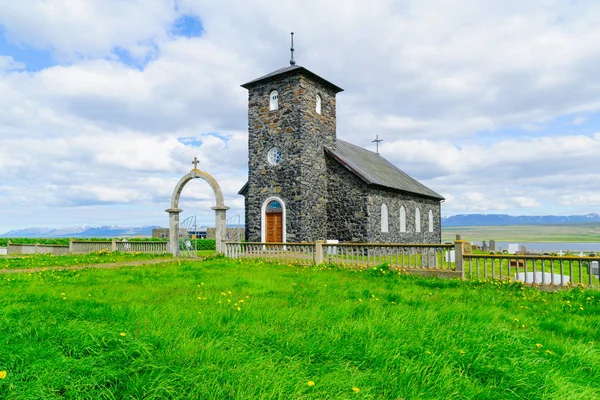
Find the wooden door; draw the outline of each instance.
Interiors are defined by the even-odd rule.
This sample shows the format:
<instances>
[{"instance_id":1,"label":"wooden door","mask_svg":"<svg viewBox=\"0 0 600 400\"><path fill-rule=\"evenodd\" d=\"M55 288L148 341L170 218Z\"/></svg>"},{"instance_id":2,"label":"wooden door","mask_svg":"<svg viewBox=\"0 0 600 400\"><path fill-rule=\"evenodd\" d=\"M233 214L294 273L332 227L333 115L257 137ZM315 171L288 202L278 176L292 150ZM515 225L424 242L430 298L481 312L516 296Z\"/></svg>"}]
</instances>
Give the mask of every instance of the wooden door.
<instances>
[{"instance_id":1,"label":"wooden door","mask_svg":"<svg viewBox=\"0 0 600 400\"><path fill-rule=\"evenodd\" d=\"M275 243L279 243L283 241L282 218L283 213L266 213L266 242Z\"/></svg>"}]
</instances>

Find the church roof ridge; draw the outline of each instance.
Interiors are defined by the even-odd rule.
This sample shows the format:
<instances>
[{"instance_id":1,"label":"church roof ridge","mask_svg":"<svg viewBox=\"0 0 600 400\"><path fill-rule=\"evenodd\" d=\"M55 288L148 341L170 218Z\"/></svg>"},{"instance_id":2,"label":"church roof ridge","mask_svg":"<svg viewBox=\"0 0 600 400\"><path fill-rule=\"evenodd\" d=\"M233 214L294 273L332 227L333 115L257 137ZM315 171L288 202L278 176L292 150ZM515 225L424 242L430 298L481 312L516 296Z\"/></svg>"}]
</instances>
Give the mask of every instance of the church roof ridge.
<instances>
[{"instance_id":1,"label":"church roof ridge","mask_svg":"<svg viewBox=\"0 0 600 400\"><path fill-rule=\"evenodd\" d=\"M338 93L344 90L338 86L330 82L309 70L301 66L297 65L290 65L285 67L284 67L241 85L244 89L249 89L256 84L269 81L285 75L290 75L296 73L302 73L329 87Z\"/></svg>"},{"instance_id":2,"label":"church roof ridge","mask_svg":"<svg viewBox=\"0 0 600 400\"><path fill-rule=\"evenodd\" d=\"M435 192L408 175L379 154L342 140L337 138L332 148L324 146L325 152L346 167L353 173L368 184L380 186L433 198L444 201L444 197Z\"/></svg>"}]
</instances>

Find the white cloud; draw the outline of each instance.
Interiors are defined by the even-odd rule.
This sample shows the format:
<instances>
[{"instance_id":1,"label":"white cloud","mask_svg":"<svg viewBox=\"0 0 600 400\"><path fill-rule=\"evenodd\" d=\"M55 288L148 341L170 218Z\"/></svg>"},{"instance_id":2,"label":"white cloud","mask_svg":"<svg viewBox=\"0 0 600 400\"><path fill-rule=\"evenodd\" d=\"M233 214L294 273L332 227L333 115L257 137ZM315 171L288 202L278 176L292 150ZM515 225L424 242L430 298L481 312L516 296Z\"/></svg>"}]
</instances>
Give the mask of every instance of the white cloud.
<instances>
[{"instance_id":1,"label":"white cloud","mask_svg":"<svg viewBox=\"0 0 600 400\"><path fill-rule=\"evenodd\" d=\"M600 146L600 135L589 129L600 111L598 69L600 62L600 3L580 0L576 7L561 1L496 1L379 0L374 3L325 1L299 2L254 0L233 6L208 0L54 1L31 0L4 4L0 22L8 40L26 48L37 47L53 52L58 65L31 73L16 55L0 55L0 166L3 172L0 203L9 206L12 217L0 225L0 231L29 224L41 212L67 224L84 218L83 210L131 220L162 220L175 182L192 166L188 163L196 155L201 161L200 167L217 177L232 208L243 210L243 199L236 194L245 181L247 164L247 92L238 85L285 65L289 56L289 30L296 31L297 62L347 90L338 95L338 137L368 148L377 133L383 138L381 154L446 197L443 213L482 211L569 213L598 206L594 185L600 178L597 156ZM169 31L174 21L183 14L195 15L202 21L203 35L195 38L175 37ZM201 185L193 185L183 203L189 210L210 207L211 197ZM142 68L124 64L118 54L123 49L145 62ZM559 118L571 121L577 136L553 122ZM209 210L197 212L212 221ZM179 138L191 139L187 146Z\"/></svg>"}]
</instances>

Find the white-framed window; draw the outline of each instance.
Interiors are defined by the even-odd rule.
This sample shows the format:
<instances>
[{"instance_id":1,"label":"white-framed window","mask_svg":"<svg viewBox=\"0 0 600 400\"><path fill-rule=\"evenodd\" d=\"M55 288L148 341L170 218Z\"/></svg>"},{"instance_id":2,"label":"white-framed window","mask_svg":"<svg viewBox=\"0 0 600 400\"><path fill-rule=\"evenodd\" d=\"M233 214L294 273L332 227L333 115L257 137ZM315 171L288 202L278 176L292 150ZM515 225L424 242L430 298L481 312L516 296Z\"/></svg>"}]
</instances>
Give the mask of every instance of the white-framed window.
<instances>
[{"instance_id":1,"label":"white-framed window","mask_svg":"<svg viewBox=\"0 0 600 400\"><path fill-rule=\"evenodd\" d=\"M385 232L383 233L389 232L388 215L388 208L387 206L384 202L381 206L381 232Z\"/></svg>"},{"instance_id":2,"label":"white-framed window","mask_svg":"<svg viewBox=\"0 0 600 400\"><path fill-rule=\"evenodd\" d=\"M316 112L319 114L321 114L321 97L318 93L316 96Z\"/></svg>"},{"instance_id":3,"label":"white-framed window","mask_svg":"<svg viewBox=\"0 0 600 400\"><path fill-rule=\"evenodd\" d=\"M277 110L278 108L278 92L275 90L273 90L270 94L270 98L269 107L270 111Z\"/></svg>"},{"instance_id":4,"label":"white-framed window","mask_svg":"<svg viewBox=\"0 0 600 400\"><path fill-rule=\"evenodd\" d=\"M268 152L267 155L267 160L270 165L278 165L281 161L282 157L282 153L280 149L276 147L272 147Z\"/></svg>"},{"instance_id":5,"label":"white-framed window","mask_svg":"<svg viewBox=\"0 0 600 400\"><path fill-rule=\"evenodd\" d=\"M415 232L421 232L421 220L420 209L418 208L416 208L415 213Z\"/></svg>"},{"instance_id":6,"label":"white-framed window","mask_svg":"<svg viewBox=\"0 0 600 400\"><path fill-rule=\"evenodd\" d=\"M433 232L433 214L432 210L429 210L428 215L428 230L429 232Z\"/></svg>"},{"instance_id":7,"label":"white-framed window","mask_svg":"<svg viewBox=\"0 0 600 400\"><path fill-rule=\"evenodd\" d=\"M406 231L406 210L404 206L401 206L400 209L399 214L400 212L400 231L401 233L405 233Z\"/></svg>"}]
</instances>

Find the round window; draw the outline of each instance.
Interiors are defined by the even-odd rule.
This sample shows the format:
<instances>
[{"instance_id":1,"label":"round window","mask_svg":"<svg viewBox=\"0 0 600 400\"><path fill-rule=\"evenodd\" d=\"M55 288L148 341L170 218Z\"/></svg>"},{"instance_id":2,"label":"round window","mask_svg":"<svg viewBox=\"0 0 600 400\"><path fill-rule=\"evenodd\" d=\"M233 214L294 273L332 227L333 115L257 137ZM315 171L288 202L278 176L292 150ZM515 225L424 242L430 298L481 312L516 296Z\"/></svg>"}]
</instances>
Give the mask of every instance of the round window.
<instances>
[{"instance_id":1,"label":"round window","mask_svg":"<svg viewBox=\"0 0 600 400\"><path fill-rule=\"evenodd\" d=\"M276 165L280 163L282 156L281 150L277 147L273 147L268 151L267 158L268 162L272 165Z\"/></svg>"}]
</instances>

